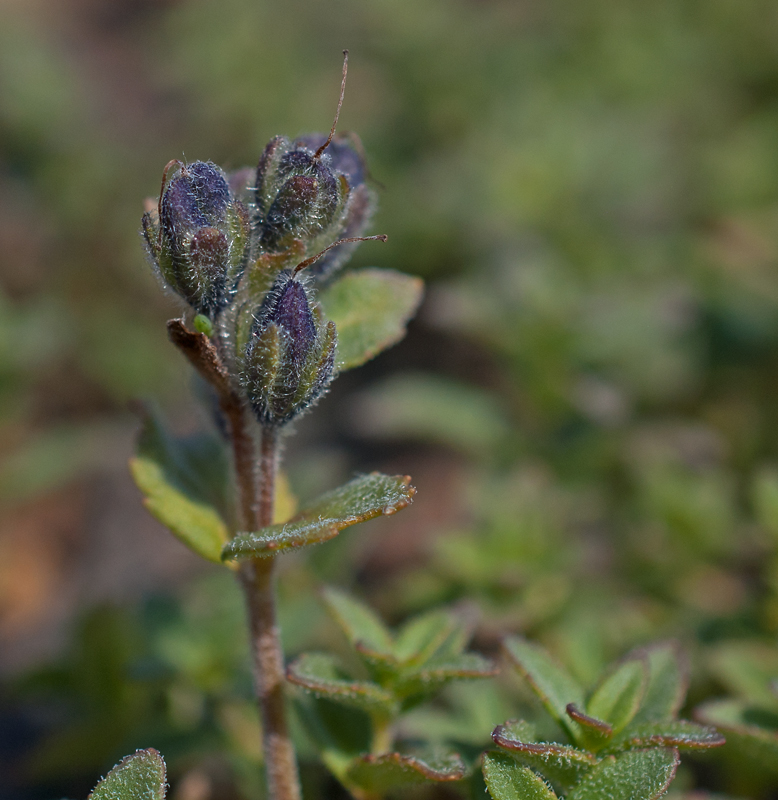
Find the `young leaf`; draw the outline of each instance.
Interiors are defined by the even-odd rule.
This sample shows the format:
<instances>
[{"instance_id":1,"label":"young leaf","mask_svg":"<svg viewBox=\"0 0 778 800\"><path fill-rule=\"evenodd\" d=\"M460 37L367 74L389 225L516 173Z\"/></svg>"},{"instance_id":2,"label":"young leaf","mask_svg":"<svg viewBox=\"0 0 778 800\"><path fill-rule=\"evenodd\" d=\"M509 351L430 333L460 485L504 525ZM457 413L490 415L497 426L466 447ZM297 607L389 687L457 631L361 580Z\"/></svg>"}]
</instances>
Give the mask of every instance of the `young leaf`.
<instances>
[{"instance_id":1,"label":"young leaf","mask_svg":"<svg viewBox=\"0 0 778 800\"><path fill-rule=\"evenodd\" d=\"M429 782L443 782L458 781L465 777L466 768L458 754L437 754L421 756L415 756L396 753L389 753L380 755L364 755L354 760L347 773L348 782L358 787L368 794L380 795L393 789Z\"/></svg>"},{"instance_id":2,"label":"young leaf","mask_svg":"<svg viewBox=\"0 0 778 800\"><path fill-rule=\"evenodd\" d=\"M397 704L392 694L373 682L353 680L340 666L336 659L327 654L303 654L288 666L287 679L291 682L318 696L323 697L370 712L378 712L390 716L397 712Z\"/></svg>"},{"instance_id":3,"label":"young leaf","mask_svg":"<svg viewBox=\"0 0 778 800\"><path fill-rule=\"evenodd\" d=\"M594 717L608 722L616 733L623 729L634 717L644 696L648 677L647 659L643 658L629 658L619 664L613 671L606 675L600 683L593 691L586 708L587 714Z\"/></svg>"},{"instance_id":4,"label":"young leaf","mask_svg":"<svg viewBox=\"0 0 778 800\"><path fill-rule=\"evenodd\" d=\"M228 539L228 528L221 513L228 471L224 449L215 437L202 435L186 438L176 438L167 433L159 420L148 412L144 419L136 456L130 459L130 468L134 481L144 496L144 504L154 517L166 526L185 544L205 559L221 564L221 548Z\"/></svg>"},{"instance_id":5,"label":"young leaf","mask_svg":"<svg viewBox=\"0 0 778 800\"><path fill-rule=\"evenodd\" d=\"M684 720L669 720L659 722L632 724L608 743L607 752L611 753L629 749L653 747L671 747L683 749L706 749L720 746L725 743L724 737L713 728Z\"/></svg>"},{"instance_id":6,"label":"young leaf","mask_svg":"<svg viewBox=\"0 0 778 800\"><path fill-rule=\"evenodd\" d=\"M367 268L348 272L331 285L320 292L317 298L327 319L336 323L338 339L336 358L336 368L342 371L359 366L402 339L408 322L415 312L422 298L423 284L421 279L388 269Z\"/></svg>"},{"instance_id":7,"label":"young leaf","mask_svg":"<svg viewBox=\"0 0 778 800\"><path fill-rule=\"evenodd\" d=\"M397 681L394 687L395 693L400 697L418 699L422 696L434 693L442 686L454 680L490 677L496 673L495 665L487 659L474 653L466 653L451 659L429 661L420 668L404 673Z\"/></svg>"},{"instance_id":8,"label":"young leaf","mask_svg":"<svg viewBox=\"0 0 778 800\"><path fill-rule=\"evenodd\" d=\"M412 487L408 476L386 476L376 472L356 478L341 487L322 496L315 505L300 513L287 523L268 527L256 532L240 533L223 548L221 556L223 560L272 556L284 551L322 542L332 538L345 528L381 515L391 515L404 508L411 503L416 490Z\"/></svg>"},{"instance_id":9,"label":"young leaf","mask_svg":"<svg viewBox=\"0 0 778 800\"><path fill-rule=\"evenodd\" d=\"M616 756L608 756L595 766L567 796L567 800L601 800L606 797L610 800L655 800L665 793L676 772L679 762L678 750L663 748L644 750L635 750Z\"/></svg>"},{"instance_id":10,"label":"young leaf","mask_svg":"<svg viewBox=\"0 0 778 800\"><path fill-rule=\"evenodd\" d=\"M166 792L166 770L165 763L160 753L152 748L139 750L134 754L126 757L109 772L107 776L100 781L89 796L89 800L164 800Z\"/></svg>"},{"instance_id":11,"label":"young leaf","mask_svg":"<svg viewBox=\"0 0 778 800\"><path fill-rule=\"evenodd\" d=\"M547 783L529 767L519 765L515 760L506 754L498 753L486 753L483 760L483 773L489 793L494 800L556 800L557 796Z\"/></svg>"},{"instance_id":12,"label":"young leaf","mask_svg":"<svg viewBox=\"0 0 778 800\"><path fill-rule=\"evenodd\" d=\"M725 734L728 743L736 746L739 750L778 775L778 716L736 700L721 700L707 703L695 710L695 718L706 724L713 725Z\"/></svg>"},{"instance_id":13,"label":"young leaf","mask_svg":"<svg viewBox=\"0 0 778 800\"><path fill-rule=\"evenodd\" d=\"M579 781L586 772L597 763L597 758L588 752L569 746L552 742L534 742L521 740L523 729L515 724L508 723L496 727L492 734L493 741L502 748L510 752L518 762L540 772L561 789L566 790Z\"/></svg>"},{"instance_id":14,"label":"young leaf","mask_svg":"<svg viewBox=\"0 0 778 800\"><path fill-rule=\"evenodd\" d=\"M361 643L371 651L382 653L389 653L392 648L392 635L379 617L367 606L357 601L345 593L332 587L326 587L323 592L323 598L329 612L341 628L353 647Z\"/></svg>"},{"instance_id":15,"label":"young leaf","mask_svg":"<svg viewBox=\"0 0 778 800\"><path fill-rule=\"evenodd\" d=\"M642 704L633 719L633 723L671 720L677 715L684 701L688 686L688 669L677 642L661 642L638 651L644 653L648 661L648 682Z\"/></svg>"},{"instance_id":16,"label":"young leaf","mask_svg":"<svg viewBox=\"0 0 778 800\"><path fill-rule=\"evenodd\" d=\"M397 634L394 650L394 654L399 661L419 664L429 659L448 638L457 626L457 621L451 614L444 611L432 611L425 614L412 618Z\"/></svg>"},{"instance_id":17,"label":"young leaf","mask_svg":"<svg viewBox=\"0 0 778 800\"><path fill-rule=\"evenodd\" d=\"M568 704L574 704L579 708L583 707L584 690L542 647L519 637L509 637L505 642L505 650L519 671L526 679L549 713L565 728L572 731L571 724L566 711Z\"/></svg>"},{"instance_id":18,"label":"young leaf","mask_svg":"<svg viewBox=\"0 0 778 800\"><path fill-rule=\"evenodd\" d=\"M575 724L572 731L575 735L576 740L588 749L595 752L602 748L613 735L613 728L611 724L605 721L587 714L580 710L576 704L571 703L566 706L566 714Z\"/></svg>"}]
</instances>

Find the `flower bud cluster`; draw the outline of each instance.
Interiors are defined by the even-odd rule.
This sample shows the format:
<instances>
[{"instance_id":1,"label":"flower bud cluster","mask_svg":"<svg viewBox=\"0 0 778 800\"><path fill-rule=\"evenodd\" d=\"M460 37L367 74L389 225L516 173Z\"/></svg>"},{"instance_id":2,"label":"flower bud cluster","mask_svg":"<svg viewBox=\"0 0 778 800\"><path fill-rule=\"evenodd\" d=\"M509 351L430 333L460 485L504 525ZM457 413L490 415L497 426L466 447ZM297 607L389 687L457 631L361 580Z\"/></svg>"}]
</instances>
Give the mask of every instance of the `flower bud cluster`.
<instances>
[{"instance_id":1,"label":"flower bud cluster","mask_svg":"<svg viewBox=\"0 0 778 800\"><path fill-rule=\"evenodd\" d=\"M331 139L317 134L292 141L278 136L266 146L255 171L243 170L229 176L211 162L173 163L166 168L159 204L143 216L142 230L147 251L163 283L185 300L194 311L196 328L212 335L226 363L232 368L236 388L242 392L264 426L278 427L292 420L324 394L333 376L337 335L334 323L325 321L314 299L314 283L330 276L346 259L355 243L331 244L342 238L359 236L369 221L373 197L366 186L364 161L358 149L344 136ZM309 266L307 279L292 268L303 260ZM328 251L315 262L313 256L328 247Z\"/></svg>"}]
</instances>

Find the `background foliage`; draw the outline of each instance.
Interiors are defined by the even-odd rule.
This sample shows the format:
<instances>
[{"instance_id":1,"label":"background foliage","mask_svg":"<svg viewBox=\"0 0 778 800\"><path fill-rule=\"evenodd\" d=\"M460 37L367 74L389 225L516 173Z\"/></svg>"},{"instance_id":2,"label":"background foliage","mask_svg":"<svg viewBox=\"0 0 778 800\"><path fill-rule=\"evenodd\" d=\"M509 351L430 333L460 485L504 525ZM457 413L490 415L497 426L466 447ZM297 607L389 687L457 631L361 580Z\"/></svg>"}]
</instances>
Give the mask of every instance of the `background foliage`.
<instances>
[{"instance_id":1,"label":"background foliage","mask_svg":"<svg viewBox=\"0 0 778 800\"><path fill-rule=\"evenodd\" d=\"M270 136L327 129L334 109L343 46L353 60L340 128L359 131L380 192L373 232L389 233L388 246L362 245L353 264L396 268L428 280L427 300L405 343L341 381L288 445L291 487L304 497L370 468L413 473L420 499L404 518L290 558L281 581L288 654L345 645L315 595L322 582L345 584L393 624L437 604L452 604L474 621L476 649L491 655L502 632L522 633L543 641L585 686L630 647L673 635L682 640L694 664L687 718L696 705L727 695L767 709L764 684L747 676L775 674L778 597L778 7L767 0L610 1L396 0L273 3L239 0L9 2L0 34L0 304L0 498L0 632L6 688L0 697L0 760L11 798L86 796L97 775L140 746L164 752L175 798L257 796L259 758L239 599L226 578L198 566L144 515L125 467L136 425L126 407L131 397L154 396L187 432L198 420L194 402L180 399L186 366L166 341L163 321L178 310L172 298L161 298L136 239L143 197L157 193L161 167L172 157L211 159L229 168L253 162ZM438 704L408 714L405 735L437 725L440 738L479 753L495 724L532 711L518 682L507 673L498 683L456 683ZM737 741L696 762L686 759L675 785L763 798L776 793L776 777L747 761ZM305 778L310 791L336 792L308 744Z\"/></svg>"}]
</instances>

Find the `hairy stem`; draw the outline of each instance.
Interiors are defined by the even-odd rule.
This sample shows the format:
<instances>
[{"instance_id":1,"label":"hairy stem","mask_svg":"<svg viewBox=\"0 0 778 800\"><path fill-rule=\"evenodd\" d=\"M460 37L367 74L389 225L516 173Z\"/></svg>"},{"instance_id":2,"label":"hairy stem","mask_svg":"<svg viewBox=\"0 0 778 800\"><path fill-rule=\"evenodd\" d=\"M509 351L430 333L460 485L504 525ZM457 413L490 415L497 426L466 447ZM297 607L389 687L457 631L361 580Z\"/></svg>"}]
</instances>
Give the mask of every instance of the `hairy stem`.
<instances>
[{"instance_id":1,"label":"hairy stem","mask_svg":"<svg viewBox=\"0 0 778 800\"><path fill-rule=\"evenodd\" d=\"M286 717L284 690L285 678L283 654L280 638L280 631L276 618L274 583L274 557L255 559L244 567L242 576L247 598L250 620L256 689L263 723L263 742L269 797L273 800L298 800L301 796L294 749L289 735ZM261 452L259 466L258 502L253 505L259 528L272 524L274 513L275 485L278 454L277 434L274 429L265 428L262 433Z\"/></svg>"},{"instance_id":2,"label":"hairy stem","mask_svg":"<svg viewBox=\"0 0 778 800\"><path fill-rule=\"evenodd\" d=\"M295 753L289 734L285 711L284 690L285 674L279 627L276 618L273 572L274 558L254 559L242 566L240 578L246 594L250 623L256 688L262 721L264 750L269 800L300 800L301 795ZM273 523L278 450L277 434L275 429L263 429L259 467L259 482L256 473L256 451L248 409L243 399L235 390L213 344L206 335L188 330L182 320L171 320L168 324L169 336L203 378L216 390L221 410L227 418L232 445L238 497L238 527L246 531L254 531Z\"/></svg>"}]
</instances>

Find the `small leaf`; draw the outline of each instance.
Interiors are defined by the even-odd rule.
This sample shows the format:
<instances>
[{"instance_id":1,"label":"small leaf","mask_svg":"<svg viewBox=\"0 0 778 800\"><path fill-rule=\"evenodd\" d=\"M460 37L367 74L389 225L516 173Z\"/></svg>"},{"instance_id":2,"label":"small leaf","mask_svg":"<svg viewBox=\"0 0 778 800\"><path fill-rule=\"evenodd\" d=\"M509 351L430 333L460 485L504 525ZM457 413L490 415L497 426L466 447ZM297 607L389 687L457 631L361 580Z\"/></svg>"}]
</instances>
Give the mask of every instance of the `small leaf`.
<instances>
[{"instance_id":1,"label":"small leaf","mask_svg":"<svg viewBox=\"0 0 778 800\"><path fill-rule=\"evenodd\" d=\"M416 756L397 753L390 753L381 755L363 755L353 762L347 773L348 782L357 786L366 793L379 795L390 790L430 782L447 782L460 780L466 776L466 768L459 755L450 753Z\"/></svg>"},{"instance_id":2,"label":"small leaf","mask_svg":"<svg viewBox=\"0 0 778 800\"><path fill-rule=\"evenodd\" d=\"M226 458L222 445L215 437L204 434L186 438L176 438L167 433L158 418L147 412L138 443L137 455L129 460L133 480L144 495L144 504L151 514L167 527L185 544L205 559L221 564L221 550L228 538L228 528L222 514L228 472Z\"/></svg>"},{"instance_id":3,"label":"small leaf","mask_svg":"<svg viewBox=\"0 0 778 800\"><path fill-rule=\"evenodd\" d=\"M498 753L488 753L484 755L483 766L483 773L489 793L494 800L555 800L557 796L547 783L529 767L519 765L515 760L506 754Z\"/></svg>"},{"instance_id":4,"label":"small leaf","mask_svg":"<svg viewBox=\"0 0 778 800\"><path fill-rule=\"evenodd\" d=\"M327 654L304 654L296 659L288 668L287 677L289 681L319 696L371 712L378 712L389 715L396 713L397 705L393 695L378 685L371 682L354 680L341 667L335 658Z\"/></svg>"},{"instance_id":5,"label":"small leaf","mask_svg":"<svg viewBox=\"0 0 778 800\"><path fill-rule=\"evenodd\" d=\"M635 658L631 657L617 665L615 669L605 676L598 686L594 689L586 707L587 714L610 723L615 733L623 729L634 717L644 696L648 678L648 667L646 658Z\"/></svg>"},{"instance_id":6,"label":"small leaf","mask_svg":"<svg viewBox=\"0 0 778 800\"><path fill-rule=\"evenodd\" d=\"M688 686L688 669L677 642L659 642L636 652L644 652L648 660L649 676L645 694L641 705L632 722L648 722L674 719L683 704Z\"/></svg>"},{"instance_id":7,"label":"small leaf","mask_svg":"<svg viewBox=\"0 0 778 800\"><path fill-rule=\"evenodd\" d=\"M523 740L524 727L514 722L499 726L492 732L492 739L500 747L510 752L518 762L538 771L564 791L577 783L588 770L597 763L597 758L588 752L562 744L551 742L535 742Z\"/></svg>"},{"instance_id":8,"label":"small leaf","mask_svg":"<svg viewBox=\"0 0 778 800\"><path fill-rule=\"evenodd\" d=\"M683 749L706 749L720 746L725 743L724 737L713 728L684 720L670 720L658 722L633 724L608 743L607 752L614 752L630 749L653 747L673 747Z\"/></svg>"},{"instance_id":9,"label":"small leaf","mask_svg":"<svg viewBox=\"0 0 778 800\"><path fill-rule=\"evenodd\" d=\"M332 320L337 326L338 343L336 357L336 367L341 371L359 366L402 339L407 323L417 309L422 297L423 285L421 279L390 270L373 268L367 268L348 272L331 285L320 292L317 298L327 319Z\"/></svg>"},{"instance_id":10,"label":"small leaf","mask_svg":"<svg viewBox=\"0 0 778 800\"><path fill-rule=\"evenodd\" d=\"M348 767L355 757L369 749L372 735L372 725L369 714L360 709L347 706L325 697L317 697L310 694L299 694L292 699L296 713L304 725L305 732L319 752L325 764L338 780L344 783Z\"/></svg>"},{"instance_id":11,"label":"small leaf","mask_svg":"<svg viewBox=\"0 0 778 800\"><path fill-rule=\"evenodd\" d=\"M345 528L381 515L391 515L411 504L416 489L410 485L410 478L406 476L386 476L376 472L356 478L335 490L322 496L315 505L303 511L287 523L270 526L259 531L239 534L224 547L222 553L223 560L273 556L280 552L326 541L332 538Z\"/></svg>"},{"instance_id":12,"label":"small leaf","mask_svg":"<svg viewBox=\"0 0 778 800\"><path fill-rule=\"evenodd\" d=\"M324 601L330 613L346 635L352 645L356 647L357 643L363 643L369 650L388 654L392 648L392 635L379 617L367 606L359 602L345 593L332 587L326 587L323 592Z\"/></svg>"},{"instance_id":13,"label":"small leaf","mask_svg":"<svg viewBox=\"0 0 778 800\"><path fill-rule=\"evenodd\" d=\"M526 679L549 713L569 731L573 730L566 711L567 704L576 704L579 708L583 706L584 694L583 688L540 646L518 637L509 637L505 642L505 647L509 656L520 672Z\"/></svg>"},{"instance_id":14,"label":"small leaf","mask_svg":"<svg viewBox=\"0 0 778 800\"><path fill-rule=\"evenodd\" d=\"M573 730L576 740L587 748L595 752L602 748L613 735L613 727L605 721L587 714L580 710L576 704L571 703L566 706L566 712L568 716L575 724Z\"/></svg>"},{"instance_id":15,"label":"small leaf","mask_svg":"<svg viewBox=\"0 0 778 800\"><path fill-rule=\"evenodd\" d=\"M721 700L707 703L695 710L695 716L700 722L714 726L725 734L728 745L734 745L737 749L773 772L778 775L778 715L737 700Z\"/></svg>"},{"instance_id":16,"label":"small leaf","mask_svg":"<svg viewBox=\"0 0 778 800\"><path fill-rule=\"evenodd\" d=\"M394 647L395 657L402 662L421 663L432 656L451 634L457 626L457 620L450 613L443 611L433 611L413 618L403 626L397 635Z\"/></svg>"},{"instance_id":17,"label":"small leaf","mask_svg":"<svg viewBox=\"0 0 778 800\"><path fill-rule=\"evenodd\" d=\"M107 776L100 781L89 796L89 800L164 800L166 792L166 770L163 758L156 749L137 750L135 754L126 757L109 772Z\"/></svg>"},{"instance_id":18,"label":"small leaf","mask_svg":"<svg viewBox=\"0 0 778 800\"><path fill-rule=\"evenodd\" d=\"M589 772L569 794L567 800L639 800L655 800L665 793L674 776L679 763L678 751L673 749L658 748L646 750L635 750L616 756L607 756Z\"/></svg>"},{"instance_id":19,"label":"small leaf","mask_svg":"<svg viewBox=\"0 0 778 800\"><path fill-rule=\"evenodd\" d=\"M495 395L487 390L427 373L394 374L379 382L371 383L369 388L355 396L348 409L349 424L360 434L370 437L385 439L419 439L445 445L469 455L489 456L511 439L512 429L506 413Z\"/></svg>"},{"instance_id":20,"label":"small leaf","mask_svg":"<svg viewBox=\"0 0 778 800\"><path fill-rule=\"evenodd\" d=\"M420 668L403 674L397 681L394 687L395 693L402 698L417 698L435 692L442 686L454 680L481 678L493 676L497 671L495 665L487 659L474 653L468 653L449 660L432 660L426 663Z\"/></svg>"}]
</instances>

